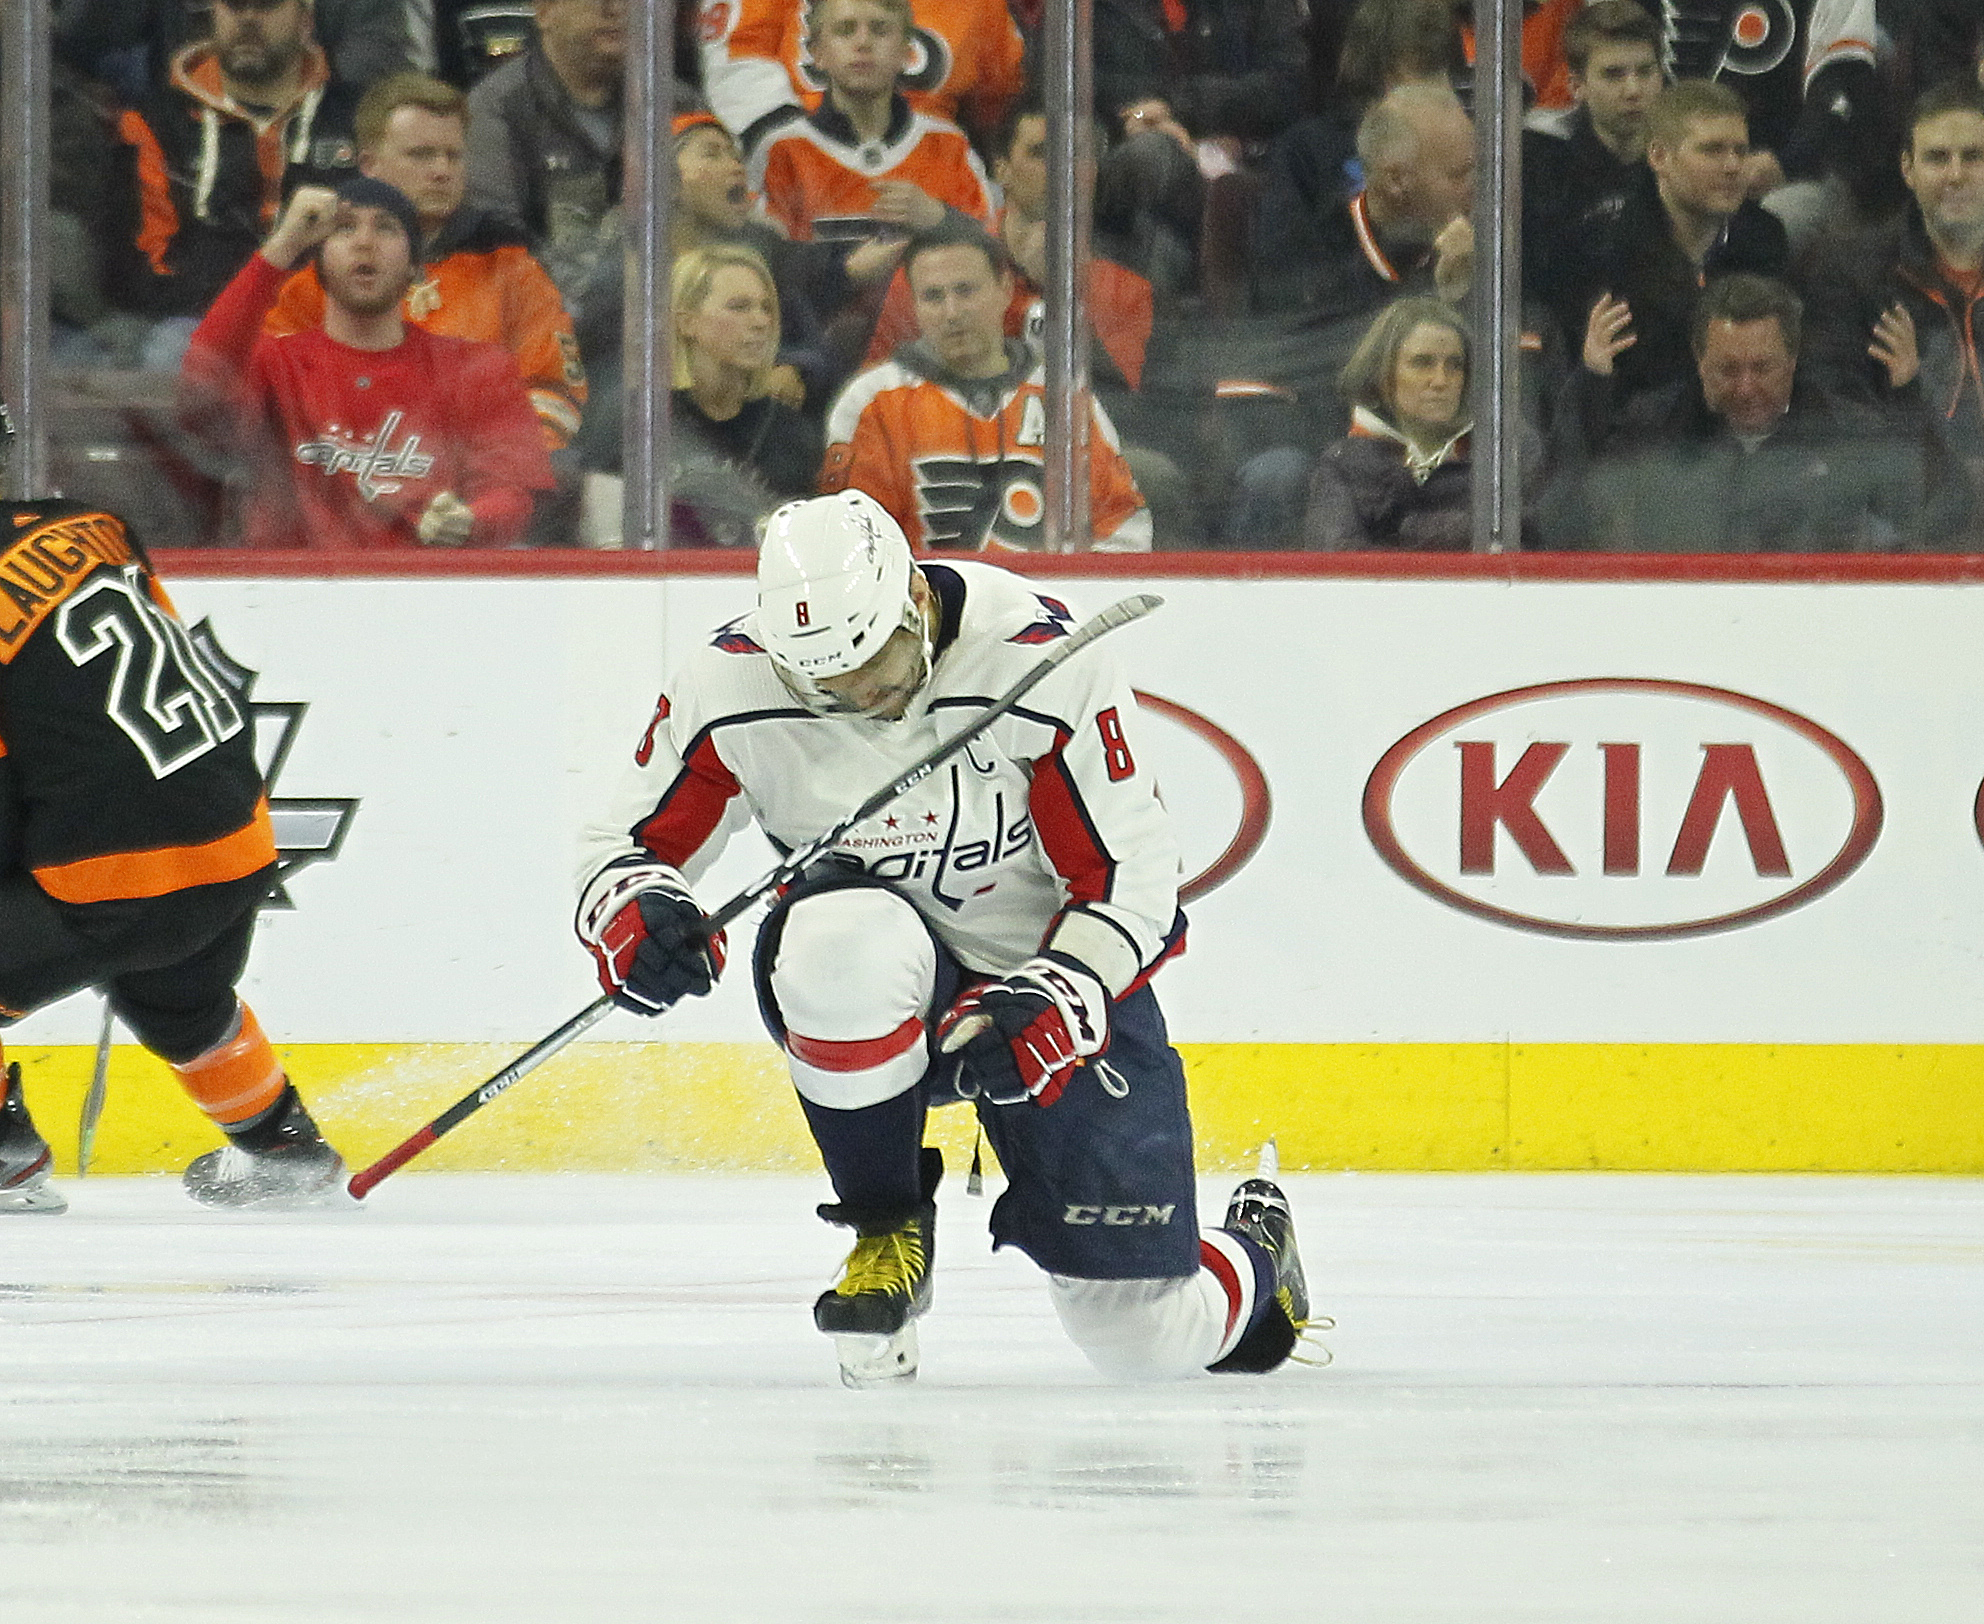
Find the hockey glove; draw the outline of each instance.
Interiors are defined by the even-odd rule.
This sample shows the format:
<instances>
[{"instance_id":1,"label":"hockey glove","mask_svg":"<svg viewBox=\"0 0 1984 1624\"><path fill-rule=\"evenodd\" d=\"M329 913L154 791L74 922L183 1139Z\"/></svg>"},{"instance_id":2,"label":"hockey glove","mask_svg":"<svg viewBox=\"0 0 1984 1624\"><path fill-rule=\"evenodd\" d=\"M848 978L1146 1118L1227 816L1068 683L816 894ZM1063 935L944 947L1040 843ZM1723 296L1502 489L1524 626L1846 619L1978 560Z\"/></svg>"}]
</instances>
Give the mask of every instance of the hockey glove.
<instances>
[{"instance_id":1,"label":"hockey glove","mask_svg":"<svg viewBox=\"0 0 1984 1624\"><path fill-rule=\"evenodd\" d=\"M639 868L609 871L590 887L580 913L577 933L593 954L601 987L621 1008L653 1016L664 1012L684 997L708 994L726 961L723 933L709 937L706 917L672 869Z\"/></svg>"},{"instance_id":2,"label":"hockey glove","mask_svg":"<svg viewBox=\"0 0 1984 1624\"><path fill-rule=\"evenodd\" d=\"M1035 958L1006 978L978 986L957 999L940 1024L940 1049L959 1056L959 1092L1003 1106L1027 1101L1048 1107L1059 1097L1082 1060L1105 1050L1109 1040L1107 991L1098 979L1070 959Z\"/></svg>"}]
</instances>

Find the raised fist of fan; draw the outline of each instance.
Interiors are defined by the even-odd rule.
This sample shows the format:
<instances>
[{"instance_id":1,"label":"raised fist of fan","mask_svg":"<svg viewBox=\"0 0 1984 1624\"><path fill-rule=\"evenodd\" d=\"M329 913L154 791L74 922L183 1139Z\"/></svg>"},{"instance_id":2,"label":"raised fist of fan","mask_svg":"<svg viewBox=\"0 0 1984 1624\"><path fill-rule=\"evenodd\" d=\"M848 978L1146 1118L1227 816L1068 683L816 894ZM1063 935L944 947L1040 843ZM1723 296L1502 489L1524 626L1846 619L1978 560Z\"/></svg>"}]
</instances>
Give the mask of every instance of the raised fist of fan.
<instances>
[{"instance_id":1,"label":"raised fist of fan","mask_svg":"<svg viewBox=\"0 0 1984 1624\"><path fill-rule=\"evenodd\" d=\"M619 1007L638 1014L661 1015L684 997L707 995L724 967L725 951L723 932L710 936L708 919L685 889L646 870L621 875L596 898L583 917L579 934L594 956L600 985Z\"/></svg>"},{"instance_id":2,"label":"raised fist of fan","mask_svg":"<svg viewBox=\"0 0 1984 1624\"><path fill-rule=\"evenodd\" d=\"M297 189L286 204L277 224L262 247L263 256L280 269L289 269L326 239L335 225L339 206L339 198L333 189L321 186L305 186Z\"/></svg>"},{"instance_id":3,"label":"raised fist of fan","mask_svg":"<svg viewBox=\"0 0 1984 1624\"><path fill-rule=\"evenodd\" d=\"M1094 976L1065 960L1035 958L1006 978L980 985L957 999L940 1024L940 1050L959 1057L959 1092L1001 1106L1031 1101L1051 1106L1068 1084L1081 1061L1106 1049L1109 1040L1107 992Z\"/></svg>"},{"instance_id":4,"label":"raised fist of fan","mask_svg":"<svg viewBox=\"0 0 1984 1624\"><path fill-rule=\"evenodd\" d=\"M476 516L469 505L452 492L442 491L434 496L420 516L417 527L419 538L425 545L464 546L472 538Z\"/></svg>"}]
</instances>

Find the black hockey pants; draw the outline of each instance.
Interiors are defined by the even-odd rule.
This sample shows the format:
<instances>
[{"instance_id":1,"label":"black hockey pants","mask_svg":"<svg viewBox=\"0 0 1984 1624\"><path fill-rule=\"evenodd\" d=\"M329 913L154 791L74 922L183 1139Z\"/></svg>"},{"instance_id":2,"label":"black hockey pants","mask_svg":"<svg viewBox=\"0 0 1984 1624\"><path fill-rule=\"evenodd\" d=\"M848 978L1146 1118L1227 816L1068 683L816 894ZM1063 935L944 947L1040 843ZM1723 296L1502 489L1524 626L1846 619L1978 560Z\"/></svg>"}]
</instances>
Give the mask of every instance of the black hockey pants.
<instances>
[{"instance_id":1,"label":"black hockey pants","mask_svg":"<svg viewBox=\"0 0 1984 1624\"><path fill-rule=\"evenodd\" d=\"M273 865L241 880L192 888L158 897L70 905L50 899L27 874L17 871L0 880L0 1022L18 1018L81 988L105 988L115 1012L146 1047L169 1062L182 1063L206 1052L228 1035L236 1010L235 984L244 967L258 909L276 875Z\"/></svg>"}]
</instances>

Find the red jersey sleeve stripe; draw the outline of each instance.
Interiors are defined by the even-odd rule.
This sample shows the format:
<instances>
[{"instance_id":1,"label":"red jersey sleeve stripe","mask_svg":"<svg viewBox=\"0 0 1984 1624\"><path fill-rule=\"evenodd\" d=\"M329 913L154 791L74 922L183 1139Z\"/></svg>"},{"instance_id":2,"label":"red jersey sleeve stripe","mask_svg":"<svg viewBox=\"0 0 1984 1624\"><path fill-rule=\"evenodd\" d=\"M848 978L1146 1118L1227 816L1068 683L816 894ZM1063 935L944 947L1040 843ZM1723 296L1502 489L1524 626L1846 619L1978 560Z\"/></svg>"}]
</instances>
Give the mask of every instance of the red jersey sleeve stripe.
<instances>
[{"instance_id":1,"label":"red jersey sleeve stripe","mask_svg":"<svg viewBox=\"0 0 1984 1624\"><path fill-rule=\"evenodd\" d=\"M649 816L633 830L634 839L661 860L680 869L700 850L721 823L727 803L740 792L739 782L717 752L713 738L706 732L691 746L680 771Z\"/></svg>"},{"instance_id":2,"label":"red jersey sleeve stripe","mask_svg":"<svg viewBox=\"0 0 1984 1624\"><path fill-rule=\"evenodd\" d=\"M1117 864L1100 836L1061 753L1070 735L1061 729L1052 752L1036 762L1029 798L1034 822L1050 862L1068 884L1071 904L1110 901Z\"/></svg>"}]
</instances>

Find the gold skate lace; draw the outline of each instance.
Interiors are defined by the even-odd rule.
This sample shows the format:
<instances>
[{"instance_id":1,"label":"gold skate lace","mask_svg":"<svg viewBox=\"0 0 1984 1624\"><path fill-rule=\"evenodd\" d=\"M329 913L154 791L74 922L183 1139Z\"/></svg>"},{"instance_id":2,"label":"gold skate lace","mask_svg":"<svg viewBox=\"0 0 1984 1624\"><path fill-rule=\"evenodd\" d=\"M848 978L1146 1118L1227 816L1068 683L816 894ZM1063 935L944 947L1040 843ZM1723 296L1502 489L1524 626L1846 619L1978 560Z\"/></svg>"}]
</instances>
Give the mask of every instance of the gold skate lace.
<instances>
[{"instance_id":1,"label":"gold skate lace","mask_svg":"<svg viewBox=\"0 0 1984 1624\"><path fill-rule=\"evenodd\" d=\"M1276 1290L1276 1299L1288 1317L1299 1342L1315 1350L1321 1357L1313 1357L1291 1351L1288 1358L1293 1362L1319 1368L1333 1364L1333 1353L1321 1340L1320 1333L1334 1329L1336 1322L1329 1316L1313 1314L1305 1318L1298 1318L1294 1313L1292 1295L1285 1286Z\"/></svg>"},{"instance_id":2,"label":"gold skate lace","mask_svg":"<svg viewBox=\"0 0 1984 1624\"><path fill-rule=\"evenodd\" d=\"M888 1234L859 1238L846 1262L844 1276L834 1289L837 1296L850 1297L866 1293L912 1295L925 1267L925 1252L919 1227L912 1225Z\"/></svg>"}]
</instances>

